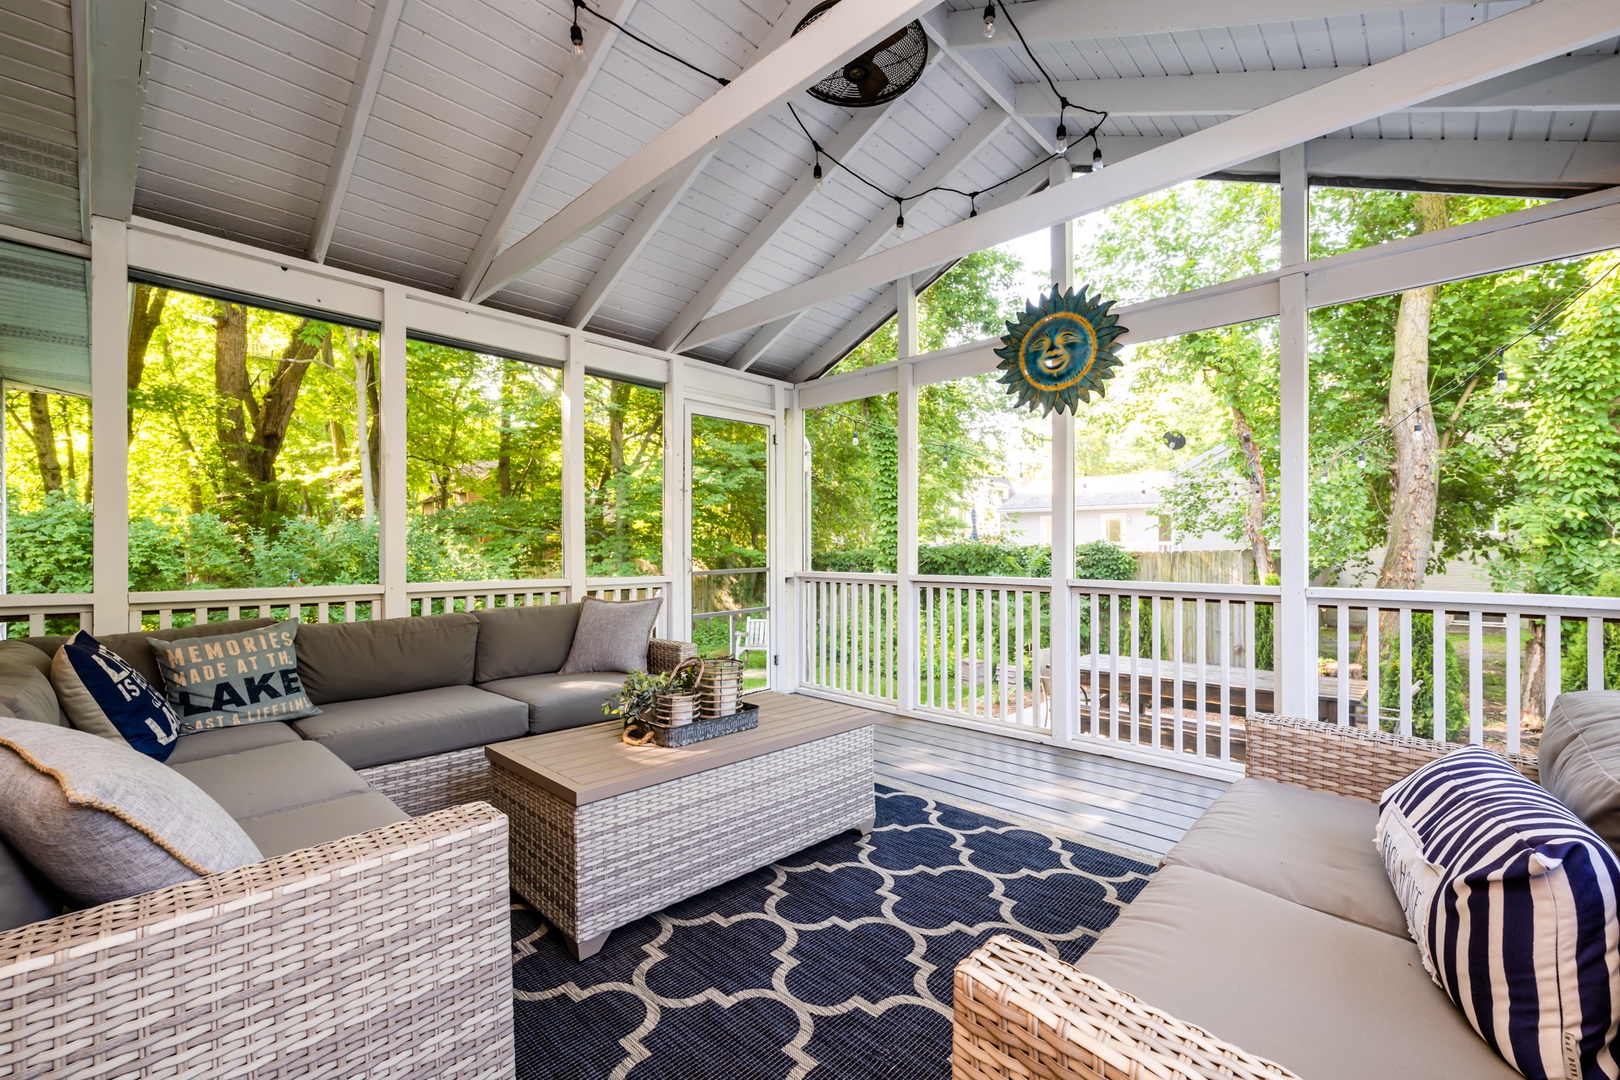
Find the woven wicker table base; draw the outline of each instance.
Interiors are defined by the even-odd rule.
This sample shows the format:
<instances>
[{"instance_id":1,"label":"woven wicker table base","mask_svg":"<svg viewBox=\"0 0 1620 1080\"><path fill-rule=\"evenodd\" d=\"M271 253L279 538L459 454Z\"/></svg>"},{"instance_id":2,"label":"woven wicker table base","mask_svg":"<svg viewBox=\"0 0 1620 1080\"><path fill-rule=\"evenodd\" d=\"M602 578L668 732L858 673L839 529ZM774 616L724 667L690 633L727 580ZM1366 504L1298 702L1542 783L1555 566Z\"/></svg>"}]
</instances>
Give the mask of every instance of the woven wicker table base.
<instances>
[{"instance_id":1,"label":"woven wicker table base","mask_svg":"<svg viewBox=\"0 0 1620 1080\"><path fill-rule=\"evenodd\" d=\"M511 818L511 887L566 937L578 960L596 954L612 930L849 829L871 832L874 814L873 729L867 725L578 806L492 759L492 802ZM686 750L657 750L665 754L683 754Z\"/></svg>"}]
</instances>

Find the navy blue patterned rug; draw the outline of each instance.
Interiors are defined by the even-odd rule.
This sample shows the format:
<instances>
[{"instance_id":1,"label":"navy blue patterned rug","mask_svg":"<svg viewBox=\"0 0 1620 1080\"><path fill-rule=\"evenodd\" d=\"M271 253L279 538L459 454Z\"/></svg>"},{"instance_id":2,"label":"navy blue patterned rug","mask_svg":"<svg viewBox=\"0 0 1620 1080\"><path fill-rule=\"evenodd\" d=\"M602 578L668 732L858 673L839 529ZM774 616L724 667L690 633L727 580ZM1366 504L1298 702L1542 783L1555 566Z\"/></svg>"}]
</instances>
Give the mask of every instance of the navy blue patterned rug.
<instances>
[{"instance_id":1,"label":"navy blue patterned rug","mask_svg":"<svg viewBox=\"0 0 1620 1080\"><path fill-rule=\"evenodd\" d=\"M876 829L867 842L847 833L614 932L598 956L577 963L540 917L519 903L513 911L518 1076L551 1080L799 1080L948 1079L953 967L992 934L1010 933L1069 961L1081 956L1147 882L1153 865L879 785Z\"/></svg>"}]
</instances>

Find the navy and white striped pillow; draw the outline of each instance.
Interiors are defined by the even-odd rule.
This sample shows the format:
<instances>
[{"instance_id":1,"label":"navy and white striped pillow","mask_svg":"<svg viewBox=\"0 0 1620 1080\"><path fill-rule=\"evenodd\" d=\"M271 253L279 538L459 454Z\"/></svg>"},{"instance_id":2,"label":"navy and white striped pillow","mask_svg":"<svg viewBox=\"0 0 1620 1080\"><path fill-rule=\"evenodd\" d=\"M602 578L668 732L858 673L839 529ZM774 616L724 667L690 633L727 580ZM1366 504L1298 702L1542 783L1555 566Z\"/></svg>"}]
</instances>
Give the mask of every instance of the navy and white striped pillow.
<instances>
[{"instance_id":1,"label":"navy and white striped pillow","mask_svg":"<svg viewBox=\"0 0 1620 1080\"><path fill-rule=\"evenodd\" d=\"M1480 746L1449 752L1387 789L1381 801L1376 840L1428 971L1490 1045L1526 1077L1589 1080L1620 1077L1616 1043L1620 1022L1620 865L1613 851L1571 812L1500 757Z\"/></svg>"}]
</instances>

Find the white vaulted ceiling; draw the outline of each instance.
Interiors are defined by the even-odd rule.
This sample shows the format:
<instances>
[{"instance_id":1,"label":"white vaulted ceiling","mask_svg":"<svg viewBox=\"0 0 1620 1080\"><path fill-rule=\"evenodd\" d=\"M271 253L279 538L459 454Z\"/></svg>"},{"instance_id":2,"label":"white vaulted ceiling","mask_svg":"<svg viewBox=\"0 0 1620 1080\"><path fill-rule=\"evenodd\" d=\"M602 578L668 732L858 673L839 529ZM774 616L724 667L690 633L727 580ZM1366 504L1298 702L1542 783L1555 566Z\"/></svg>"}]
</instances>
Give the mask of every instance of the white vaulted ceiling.
<instances>
[{"instance_id":1,"label":"white vaulted ceiling","mask_svg":"<svg viewBox=\"0 0 1620 1080\"><path fill-rule=\"evenodd\" d=\"M587 79L568 42L569 0L374 0L235 0L152 0L133 212L256 245L452 295L471 295L490 258L546 222L719 91L716 84L623 37L591 57ZM689 183L635 200L484 300L491 305L650 345L676 346L699 319L783 290L892 243L893 204L844 174L805 193L813 153L784 106L718 143ZM1124 0L1029 0L1009 7L1034 29L1035 51L1054 78L1119 105L1102 131L1104 148L1115 161L1222 122L1230 109L1257 108L1309 73L1365 67L1524 7L1528 0L1476 5L1399 5L1386 0L1214 0L1163 7L1188 25L1108 37L1135 8ZM1313 172L1360 182L1565 194L1620 184L1620 48L1610 39L1548 69L1334 132L1308 148ZM911 191L931 171L962 190L984 189L1043 160L1056 122L1043 79L1005 29L986 43L973 0L950 0L925 15L936 55L918 86L875 118L822 104L801 93L789 99L824 145L869 123L848 162L889 191ZM0 221L78 239L83 219L73 6L68 0L0 0ZM628 11L628 27L715 74L735 79L813 5L806 0L595 0L591 6ZM822 304L776 329L742 332L701 345L694 355L783 377L847 344L887 312L881 289ZM967 200L942 192L906 206L908 234L925 234L967 218ZM531 187L524 184L535 135L560 124ZM588 46L602 47L605 26L584 15ZM1276 174L1275 158L1245 167L1253 175ZM328 204L329 243L318 227Z\"/></svg>"}]
</instances>

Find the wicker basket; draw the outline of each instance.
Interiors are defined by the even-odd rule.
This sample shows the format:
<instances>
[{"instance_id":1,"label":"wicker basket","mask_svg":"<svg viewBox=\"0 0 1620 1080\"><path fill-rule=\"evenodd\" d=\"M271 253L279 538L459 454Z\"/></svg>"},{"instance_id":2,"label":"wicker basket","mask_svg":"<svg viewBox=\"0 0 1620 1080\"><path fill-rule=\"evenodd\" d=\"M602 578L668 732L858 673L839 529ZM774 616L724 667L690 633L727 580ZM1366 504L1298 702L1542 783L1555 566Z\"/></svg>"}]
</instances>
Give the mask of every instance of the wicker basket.
<instances>
[{"instance_id":1,"label":"wicker basket","mask_svg":"<svg viewBox=\"0 0 1620 1080\"><path fill-rule=\"evenodd\" d=\"M701 700L702 717L707 718L720 718L738 714L740 710L744 668L743 662L732 659L705 660L697 685Z\"/></svg>"},{"instance_id":2,"label":"wicker basket","mask_svg":"<svg viewBox=\"0 0 1620 1080\"><path fill-rule=\"evenodd\" d=\"M733 715L711 718L699 717L688 723L673 726L660 723L655 717L645 716L625 728L623 740L633 745L654 745L667 748L677 748L714 738L755 728L758 723L758 705L744 703Z\"/></svg>"}]
</instances>

